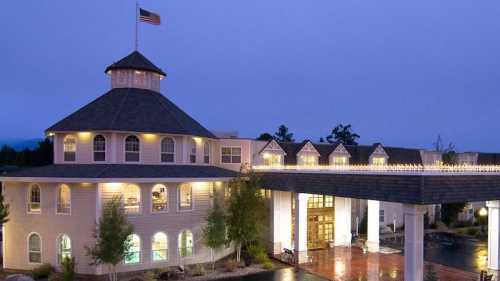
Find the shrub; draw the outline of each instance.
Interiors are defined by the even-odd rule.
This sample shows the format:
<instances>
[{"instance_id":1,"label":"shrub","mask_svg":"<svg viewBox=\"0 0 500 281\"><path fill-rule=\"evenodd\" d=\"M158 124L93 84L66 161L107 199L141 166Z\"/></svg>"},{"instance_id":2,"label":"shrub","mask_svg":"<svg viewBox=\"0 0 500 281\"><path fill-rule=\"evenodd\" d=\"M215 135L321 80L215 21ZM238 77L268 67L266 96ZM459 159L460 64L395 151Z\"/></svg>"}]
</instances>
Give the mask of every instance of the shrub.
<instances>
[{"instance_id":1,"label":"shrub","mask_svg":"<svg viewBox=\"0 0 500 281\"><path fill-rule=\"evenodd\" d=\"M61 263L61 270L62 268L61 276L63 281L73 281L75 278L76 273L75 272L76 261L74 257L65 257Z\"/></svg>"},{"instance_id":2,"label":"shrub","mask_svg":"<svg viewBox=\"0 0 500 281\"><path fill-rule=\"evenodd\" d=\"M156 281L157 279L157 275L152 271L147 271L143 273L142 278L143 281Z\"/></svg>"},{"instance_id":3,"label":"shrub","mask_svg":"<svg viewBox=\"0 0 500 281\"><path fill-rule=\"evenodd\" d=\"M264 269L269 270L273 269L274 268L274 264L268 259L267 261L262 264L264 265L262 265Z\"/></svg>"},{"instance_id":4,"label":"shrub","mask_svg":"<svg viewBox=\"0 0 500 281\"><path fill-rule=\"evenodd\" d=\"M227 272L234 272L238 266L238 264L236 260L231 259L224 261L224 267Z\"/></svg>"},{"instance_id":5,"label":"shrub","mask_svg":"<svg viewBox=\"0 0 500 281\"><path fill-rule=\"evenodd\" d=\"M35 279L48 278L51 273L55 271L54 270L53 266L47 263L46 263L37 267L32 270L32 277Z\"/></svg>"},{"instance_id":6,"label":"shrub","mask_svg":"<svg viewBox=\"0 0 500 281\"><path fill-rule=\"evenodd\" d=\"M205 268L200 264L196 264L192 270L191 275L194 276L202 276L206 274Z\"/></svg>"},{"instance_id":7,"label":"shrub","mask_svg":"<svg viewBox=\"0 0 500 281\"><path fill-rule=\"evenodd\" d=\"M267 254L265 253L259 253L254 259L257 263L262 264L263 264L269 261L269 258Z\"/></svg>"},{"instance_id":8,"label":"shrub","mask_svg":"<svg viewBox=\"0 0 500 281\"><path fill-rule=\"evenodd\" d=\"M55 272L51 272L49 276L48 277L48 281L63 281L62 276L62 274L60 273Z\"/></svg>"},{"instance_id":9,"label":"shrub","mask_svg":"<svg viewBox=\"0 0 500 281\"><path fill-rule=\"evenodd\" d=\"M156 275L159 281L160 280L169 280L170 274L170 269L167 267L163 268L161 268L156 270Z\"/></svg>"},{"instance_id":10,"label":"shrub","mask_svg":"<svg viewBox=\"0 0 500 281\"><path fill-rule=\"evenodd\" d=\"M248 246L248 253L249 253L251 257L253 262L259 263L262 264L268 261L269 261L265 248L258 244L254 244L256 245L252 245Z\"/></svg>"}]
</instances>

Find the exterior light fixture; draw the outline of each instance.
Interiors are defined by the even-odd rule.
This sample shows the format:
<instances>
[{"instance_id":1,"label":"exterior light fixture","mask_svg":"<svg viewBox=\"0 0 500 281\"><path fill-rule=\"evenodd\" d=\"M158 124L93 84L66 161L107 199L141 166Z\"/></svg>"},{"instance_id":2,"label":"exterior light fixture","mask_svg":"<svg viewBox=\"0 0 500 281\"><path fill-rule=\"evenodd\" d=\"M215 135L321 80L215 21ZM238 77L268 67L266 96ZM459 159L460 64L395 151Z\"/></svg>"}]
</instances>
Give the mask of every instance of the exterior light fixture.
<instances>
[{"instance_id":1,"label":"exterior light fixture","mask_svg":"<svg viewBox=\"0 0 500 281\"><path fill-rule=\"evenodd\" d=\"M484 207L482 207L479 211L479 215L482 217L484 217L488 215L488 210Z\"/></svg>"}]
</instances>

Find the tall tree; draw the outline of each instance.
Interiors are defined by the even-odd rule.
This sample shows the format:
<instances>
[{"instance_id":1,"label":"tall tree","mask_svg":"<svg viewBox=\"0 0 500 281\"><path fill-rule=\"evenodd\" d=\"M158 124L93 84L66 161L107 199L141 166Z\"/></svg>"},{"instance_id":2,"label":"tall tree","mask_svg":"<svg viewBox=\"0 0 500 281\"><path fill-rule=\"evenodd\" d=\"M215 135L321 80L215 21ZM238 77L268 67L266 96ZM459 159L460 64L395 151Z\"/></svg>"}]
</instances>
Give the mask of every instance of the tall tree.
<instances>
[{"instance_id":1,"label":"tall tree","mask_svg":"<svg viewBox=\"0 0 500 281\"><path fill-rule=\"evenodd\" d=\"M4 145L0 150L0 166L5 165L10 165L22 167L28 167L37 166L48 165L53 163L53 145L50 139L47 138L42 141L38 142L38 146L34 149L25 148L25 149L21 151L17 151L10 146Z\"/></svg>"},{"instance_id":2,"label":"tall tree","mask_svg":"<svg viewBox=\"0 0 500 281\"><path fill-rule=\"evenodd\" d=\"M331 134L326 137L326 140L330 143L339 142L346 145L358 145L357 141L360 137L360 136L352 131L352 127L351 124L343 125L344 124L339 124L332 130Z\"/></svg>"},{"instance_id":3,"label":"tall tree","mask_svg":"<svg viewBox=\"0 0 500 281\"><path fill-rule=\"evenodd\" d=\"M260 136L256 138L256 140L267 141L269 141L273 139L273 136L270 134L266 132L267 133L263 133L259 135Z\"/></svg>"},{"instance_id":4,"label":"tall tree","mask_svg":"<svg viewBox=\"0 0 500 281\"><path fill-rule=\"evenodd\" d=\"M455 149L455 145L451 142L449 142L447 147L444 146L444 143L440 135L438 135L436 140L433 144L436 151L441 152L442 152L442 160L443 164L454 165L458 163L457 154Z\"/></svg>"},{"instance_id":5,"label":"tall tree","mask_svg":"<svg viewBox=\"0 0 500 281\"><path fill-rule=\"evenodd\" d=\"M0 225L7 223L9 221L9 217L8 219L10 213L9 210L10 205L4 202L4 197L1 193L0 196ZM0 182L0 186L1 188L1 184Z\"/></svg>"},{"instance_id":6,"label":"tall tree","mask_svg":"<svg viewBox=\"0 0 500 281\"><path fill-rule=\"evenodd\" d=\"M229 241L235 242L237 252L236 259L240 263L241 255L241 248L249 245L254 242L261 240L265 232L267 219L267 212L265 202L261 195L259 182L256 176L252 174L246 174L245 177L240 176L230 182L231 195L229 201L227 220L228 234Z\"/></svg>"},{"instance_id":7,"label":"tall tree","mask_svg":"<svg viewBox=\"0 0 500 281\"><path fill-rule=\"evenodd\" d=\"M274 134L274 138L278 141L283 142L292 142L294 141L293 137L293 133L289 133L289 129L285 125L281 125L278 129L278 131Z\"/></svg>"},{"instance_id":8,"label":"tall tree","mask_svg":"<svg viewBox=\"0 0 500 281\"><path fill-rule=\"evenodd\" d=\"M91 265L97 265L104 264L108 266L109 270L108 276L110 281L117 281L117 277L116 266L124 259L128 256L128 252L131 246L130 236L133 232L133 225L128 221L123 209L121 197L116 196L105 203L101 217L94 231L93 236L95 240L95 244L90 247L86 247L87 256L89 256L92 260Z\"/></svg>"},{"instance_id":9,"label":"tall tree","mask_svg":"<svg viewBox=\"0 0 500 281\"><path fill-rule=\"evenodd\" d=\"M215 270L214 251L224 246L227 242L226 236L227 232L226 223L226 216L224 211L217 200L215 200L213 209L212 207L207 218L207 223L203 230L203 240L205 245L210 248L211 254L212 270Z\"/></svg>"}]
</instances>

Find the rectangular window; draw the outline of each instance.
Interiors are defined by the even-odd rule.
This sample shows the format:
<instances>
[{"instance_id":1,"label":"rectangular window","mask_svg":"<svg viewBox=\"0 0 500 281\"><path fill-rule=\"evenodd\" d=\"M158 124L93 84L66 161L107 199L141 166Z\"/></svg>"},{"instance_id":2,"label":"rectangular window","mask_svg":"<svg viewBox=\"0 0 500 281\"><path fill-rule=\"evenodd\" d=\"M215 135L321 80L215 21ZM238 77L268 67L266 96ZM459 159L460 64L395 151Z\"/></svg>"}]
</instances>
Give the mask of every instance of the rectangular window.
<instances>
[{"instance_id":1,"label":"rectangular window","mask_svg":"<svg viewBox=\"0 0 500 281\"><path fill-rule=\"evenodd\" d=\"M264 161L264 165L269 166L280 166L281 164L282 155L275 153L269 153L265 152L263 155Z\"/></svg>"},{"instance_id":2,"label":"rectangular window","mask_svg":"<svg viewBox=\"0 0 500 281\"><path fill-rule=\"evenodd\" d=\"M384 157L372 157L372 165L377 165L379 166L386 165L386 158Z\"/></svg>"},{"instance_id":3,"label":"rectangular window","mask_svg":"<svg viewBox=\"0 0 500 281\"><path fill-rule=\"evenodd\" d=\"M207 141L204 146L204 162L205 164L209 164L210 162L210 145Z\"/></svg>"},{"instance_id":4,"label":"rectangular window","mask_svg":"<svg viewBox=\"0 0 500 281\"><path fill-rule=\"evenodd\" d=\"M237 147L222 147L221 152L221 162L223 163L236 164L241 163L241 148Z\"/></svg>"},{"instance_id":5,"label":"rectangular window","mask_svg":"<svg viewBox=\"0 0 500 281\"><path fill-rule=\"evenodd\" d=\"M349 159L345 156L333 156L332 163L334 165L347 165L348 163L347 159Z\"/></svg>"},{"instance_id":6,"label":"rectangular window","mask_svg":"<svg viewBox=\"0 0 500 281\"><path fill-rule=\"evenodd\" d=\"M301 155L299 159L299 165L303 166L312 167L317 165L318 163L318 156L314 155Z\"/></svg>"},{"instance_id":7,"label":"rectangular window","mask_svg":"<svg viewBox=\"0 0 500 281\"><path fill-rule=\"evenodd\" d=\"M383 210L379 210L379 222L383 223L385 220L385 211Z\"/></svg>"},{"instance_id":8,"label":"rectangular window","mask_svg":"<svg viewBox=\"0 0 500 281\"><path fill-rule=\"evenodd\" d=\"M179 210L192 210L192 186L189 184L184 184L179 187L179 194L178 198Z\"/></svg>"}]
</instances>

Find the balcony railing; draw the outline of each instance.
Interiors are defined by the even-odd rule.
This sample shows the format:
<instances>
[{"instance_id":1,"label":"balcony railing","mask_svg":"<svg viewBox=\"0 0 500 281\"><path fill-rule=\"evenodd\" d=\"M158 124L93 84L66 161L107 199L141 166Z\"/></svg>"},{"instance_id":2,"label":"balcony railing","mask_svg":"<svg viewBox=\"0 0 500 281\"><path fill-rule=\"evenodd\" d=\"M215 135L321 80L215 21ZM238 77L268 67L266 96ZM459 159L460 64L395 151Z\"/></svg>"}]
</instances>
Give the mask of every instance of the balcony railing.
<instances>
[{"instance_id":1,"label":"balcony railing","mask_svg":"<svg viewBox=\"0 0 500 281\"><path fill-rule=\"evenodd\" d=\"M290 165L276 165L270 166L262 165L252 166L253 170L257 172L297 172L320 173L356 174L401 174L430 175L453 174L496 174L500 175L500 165L447 165L443 164L431 165L405 164L392 164L390 165L318 165L312 166Z\"/></svg>"}]
</instances>

